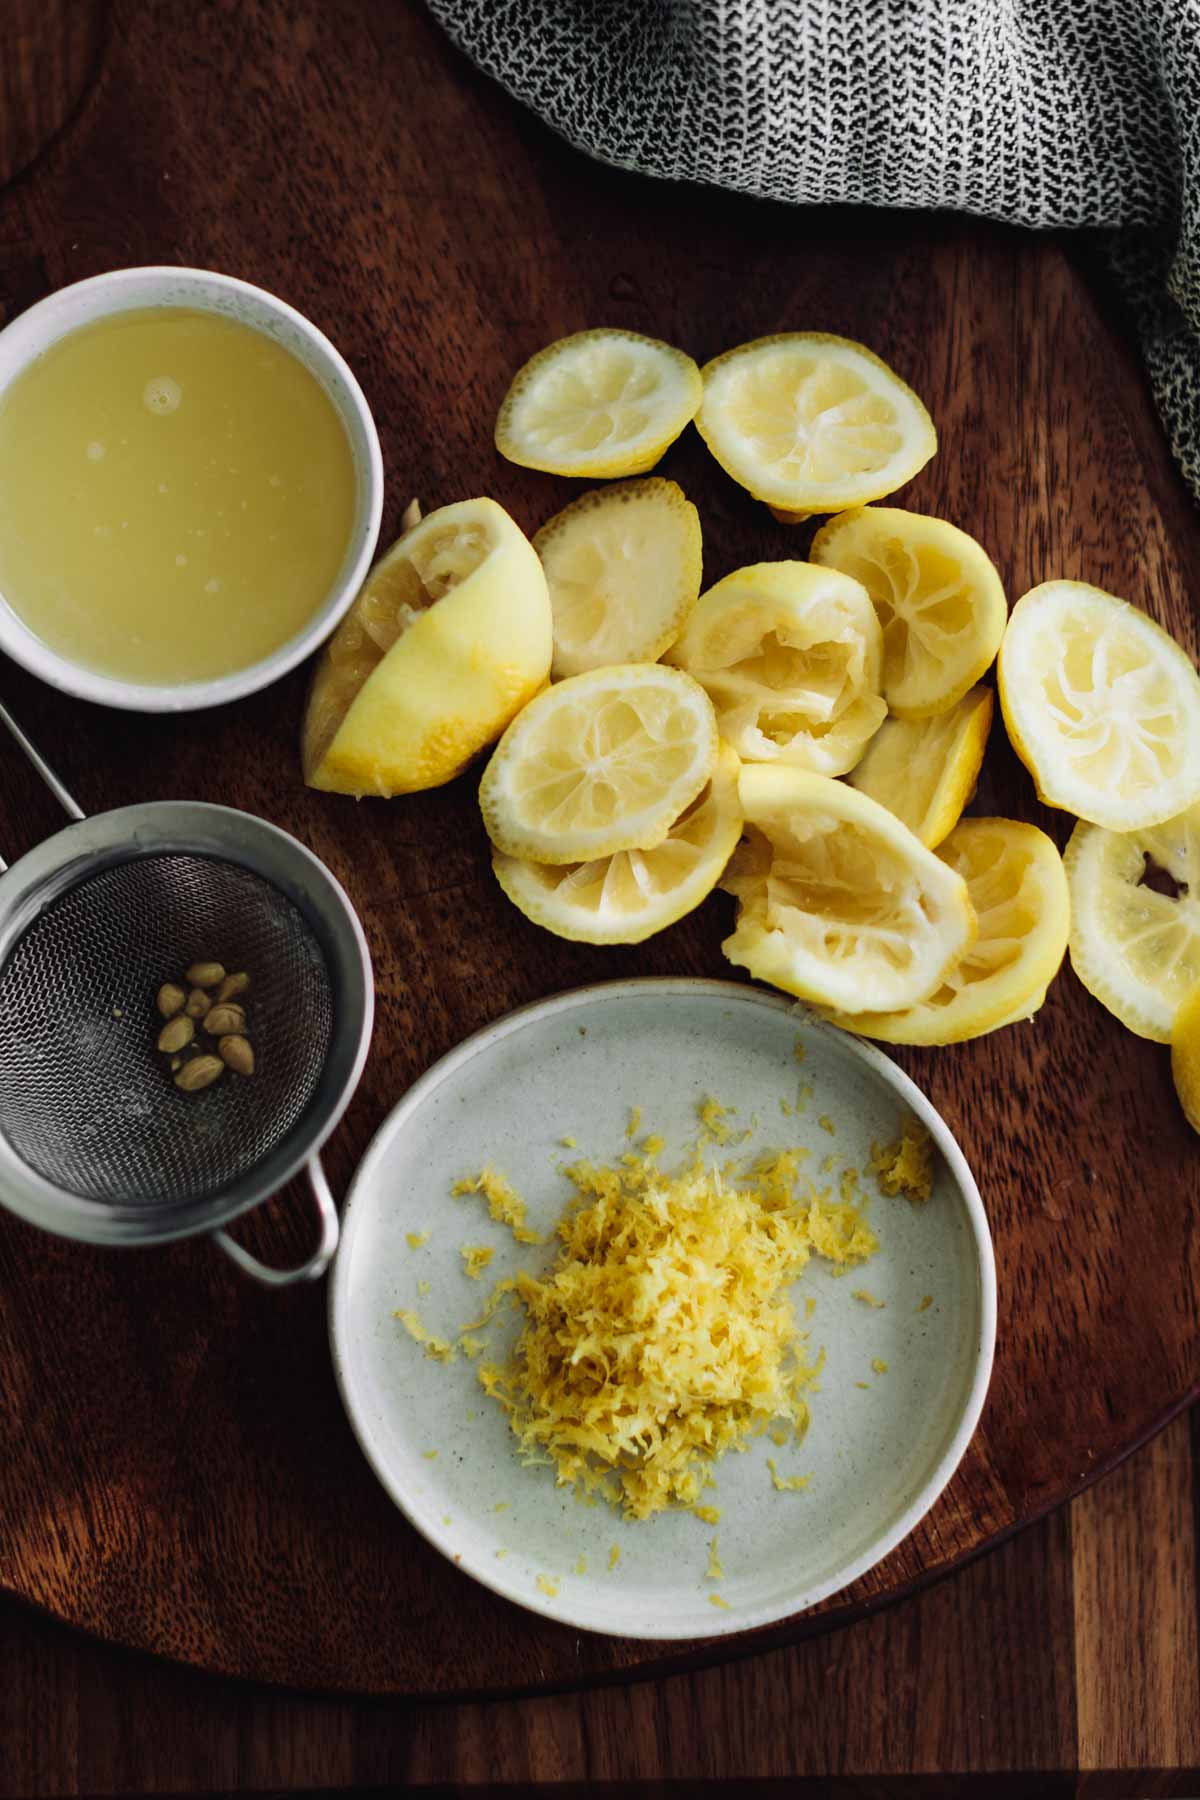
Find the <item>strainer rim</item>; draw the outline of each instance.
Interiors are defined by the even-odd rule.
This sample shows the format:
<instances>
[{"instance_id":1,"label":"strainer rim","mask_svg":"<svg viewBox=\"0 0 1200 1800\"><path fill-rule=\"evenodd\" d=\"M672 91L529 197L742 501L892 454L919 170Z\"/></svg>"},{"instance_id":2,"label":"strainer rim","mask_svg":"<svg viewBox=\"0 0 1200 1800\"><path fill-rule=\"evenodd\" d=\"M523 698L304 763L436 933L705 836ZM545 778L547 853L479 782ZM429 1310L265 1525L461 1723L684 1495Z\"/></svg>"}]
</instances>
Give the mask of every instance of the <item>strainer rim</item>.
<instances>
[{"instance_id":1,"label":"strainer rim","mask_svg":"<svg viewBox=\"0 0 1200 1800\"><path fill-rule=\"evenodd\" d=\"M0 1133L0 1205L26 1221L61 1236L98 1245L150 1245L217 1230L277 1193L316 1156L340 1121L356 1089L369 1050L374 1014L374 984L370 953L360 920L342 885L316 854L285 829L239 809L199 801L151 801L118 808L67 826L22 856L0 879L0 976L27 930L46 907L104 869L173 854L204 856L240 866L276 887L300 912L327 960L335 1017L329 1050L316 1093L281 1141L249 1172L214 1193L131 1205L76 1195L37 1174ZM323 1092L331 1065L336 1071L328 1092ZM352 1030L357 1036L351 1055L345 1054Z\"/></svg>"}]
</instances>

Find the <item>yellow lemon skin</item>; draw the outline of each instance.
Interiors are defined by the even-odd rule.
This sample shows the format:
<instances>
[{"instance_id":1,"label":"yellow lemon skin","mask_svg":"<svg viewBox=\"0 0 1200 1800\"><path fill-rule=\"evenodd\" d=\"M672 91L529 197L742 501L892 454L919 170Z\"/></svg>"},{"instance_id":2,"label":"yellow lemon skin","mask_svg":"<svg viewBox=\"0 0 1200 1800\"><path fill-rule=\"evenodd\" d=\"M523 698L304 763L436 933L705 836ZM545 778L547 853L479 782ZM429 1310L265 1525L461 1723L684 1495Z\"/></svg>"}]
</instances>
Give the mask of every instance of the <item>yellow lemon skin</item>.
<instances>
[{"instance_id":1,"label":"yellow lemon skin","mask_svg":"<svg viewBox=\"0 0 1200 1800\"><path fill-rule=\"evenodd\" d=\"M406 794L443 785L461 773L547 683L552 651L552 618L545 576L532 544L494 501L478 500L440 509L404 538L390 555L396 556L437 520L445 533L455 529L485 534L485 553L473 568L466 557L464 577L411 613L394 642L362 682L330 735L329 724L346 695L345 657L339 664L338 638L356 625L354 608L323 654L314 676L307 713L303 758L307 783L316 789L355 796ZM367 581L364 597L378 576L382 563Z\"/></svg>"},{"instance_id":2,"label":"yellow lemon skin","mask_svg":"<svg viewBox=\"0 0 1200 1800\"><path fill-rule=\"evenodd\" d=\"M1200 1135L1200 982L1190 992L1179 1008L1174 1023L1171 1041L1171 1065L1173 1081L1180 1104L1193 1131Z\"/></svg>"},{"instance_id":3,"label":"yellow lemon skin","mask_svg":"<svg viewBox=\"0 0 1200 1800\"><path fill-rule=\"evenodd\" d=\"M1164 823L1200 801L1200 679L1185 649L1143 611L1124 599L1079 581L1053 580L1032 589L1015 604L998 654L997 687L1006 729L1015 751L1029 770L1041 801L1115 833L1133 832Z\"/></svg>"},{"instance_id":4,"label":"yellow lemon skin","mask_svg":"<svg viewBox=\"0 0 1200 1800\"><path fill-rule=\"evenodd\" d=\"M993 717L994 701L991 689L979 686L970 690L949 712L922 720L887 719L870 741L865 754L848 778L852 785L887 807L930 848L936 848L953 830L974 793L983 760Z\"/></svg>"},{"instance_id":5,"label":"yellow lemon skin","mask_svg":"<svg viewBox=\"0 0 1200 1800\"><path fill-rule=\"evenodd\" d=\"M533 922L562 938L596 944L640 943L692 912L714 888L737 844L743 824L738 791L739 760L729 746L722 744L709 783L675 823L662 843L649 851L631 850L583 864L552 865L530 862L494 852L492 869L508 898Z\"/></svg>"},{"instance_id":6,"label":"yellow lemon skin","mask_svg":"<svg viewBox=\"0 0 1200 1800\"><path fill-rule=\"evenodd\" d=\"M925 1046L964 1042L1030 1017L1041 1005L1066 953L1070 923L1070 900L1066 874L1057 848L1046 834L1029 823L995 818L963 818L937 850L937 855L964 878L978 922L978 935L931 995L910 1009L830 1018L860 1035L892 1043Z\"/></svg>"},{"instance_id":7,"label":"yellow lemon skin","mask_svg":"<svg viewBox=\"0 0 1200 1800\"><path fill-rule=\"evenodd\" d=\"M782 765L746 764L738 781L747 834L720 884L740 901L734 933L721 945L726 958L758 978L833 1011L893 1010L912 1005L930 995L975 939L978 926L965 881L881 805L840 781Z\"/></svg>"}]
</instances>

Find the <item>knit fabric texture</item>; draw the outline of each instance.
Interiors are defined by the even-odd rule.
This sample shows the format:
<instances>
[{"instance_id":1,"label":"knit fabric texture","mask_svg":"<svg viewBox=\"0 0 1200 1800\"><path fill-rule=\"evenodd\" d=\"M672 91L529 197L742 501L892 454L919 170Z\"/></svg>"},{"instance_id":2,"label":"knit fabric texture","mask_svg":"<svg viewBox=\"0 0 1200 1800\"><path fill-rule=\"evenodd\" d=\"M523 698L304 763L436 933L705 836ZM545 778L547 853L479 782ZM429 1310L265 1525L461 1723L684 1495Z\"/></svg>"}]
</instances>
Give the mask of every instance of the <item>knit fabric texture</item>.
<instances>
[{"instance_id":1,"label":"knit fabric texture","mask_svg":"<svg viewBox=\"0 0 1200 1800\"><path fill-rule=\"evenodd\" d=\"M652 176L710 184L795 203L849 202L894 207L956 209L1026 225L1113 228L1112 262L1134 311L1157 403L1184 476L1200 499L1200 0L426 0L433 15L476 63L577 147L604 161Z\"/></svg>"}]
</instances>

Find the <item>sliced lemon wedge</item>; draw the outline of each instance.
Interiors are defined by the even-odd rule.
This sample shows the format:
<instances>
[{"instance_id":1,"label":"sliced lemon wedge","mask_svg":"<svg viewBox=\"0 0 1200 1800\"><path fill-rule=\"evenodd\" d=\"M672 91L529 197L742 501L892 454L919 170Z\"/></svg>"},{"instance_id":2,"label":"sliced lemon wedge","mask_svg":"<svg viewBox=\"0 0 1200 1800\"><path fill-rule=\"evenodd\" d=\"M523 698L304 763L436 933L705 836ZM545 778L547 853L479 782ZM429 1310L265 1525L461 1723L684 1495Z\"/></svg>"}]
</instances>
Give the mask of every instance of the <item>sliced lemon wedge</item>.
<instances>
[{"instance_id":1,"label":"sliced lemon wedge","mask_svg":"<svg viewBox=\"0 0 1200 1800\"><path fill-rule=\"evenodd\" d=\"M964 880L881 805L837 780L781 766L745 765L738 783L747 835L720 884L739 899L736 929L721 947L730 961L788 992L838 1011L891 1010L913 1005L932 993L975 938L976 921Z\"/></svg>"},{"instance_id":2,"label":"sliced lemon wedge","mask_svg":"<svg viewBox=\"0 0 1200 1800\"><path fill-rule=\"evenodd\" d=\"M1179 1100L1188 1121L1194 1131L1200 1134L1200 983L1189 992L1178 1008L1171 1037L1171 1064L1173 1080Z\"/></svg>"},{"instance_id":3,"label":"sliced lemon wedge","mask_svg":"<svg viewBox=\"0 0 1200 1800\"><path fill-rule=\"evenodd\" d=\"M1031 590L1015 605L999 655L998 687L1006 727L1014 748L1031 773L1042 801L1116 832L1133 832L1174 818L1200 799L1200 678L1183 648L1137 607L1086 583L1051 581Z\"/></svg>"},{"instance_id":4,"label":"sliced lemon wedge","mask_svg":"<svg viewBox=\"0 0 1200 1800\"><path fill-rule=\"evenodd\" d=\"M749 566L726 577L702 596L665 660L691 673L705 688L716 707L720 732L744 761L780 762L833 777L853 768L887 713L879 692L882 635L868 595L854 580L804 563L783 561Z\"/></svg>"},{"instance_id":5,"label":"sliced lemon wedge","mask_svg":"<svg viewBox=\"0 0 1200 1800\"><path fill-rule=\"evenodd\" d=\"M663 342L618 328L600 328L573 334L542 349L518 371L501 406L495 429L495 446L507 459L522 466L569 476L614 478L650 470L693 417L702 397L701 375L693 358Z\"/></svg>"},{"instance_id":6,"label":"sliced lemon wedge","mask_svg":"<svg viewBox=\"0 0 1200 1800\"><path fill-rule=\"evenodd\" d=\"M738 842L743 824L738 789L739 760L729 747L722 744L709 782L653 850L628 850L580 864L552 865L525 861L495 852L492 867L507 897L533 922L566 939L598 944L639 943L693 911L714 888Z\"/></svg>"},{"instance_id":7,"label":"sliced lemon wedge","mask_svg":"<svg viewBox=\"0 0 1200 1800\"><path fill-rule=\"evenodd\" d=\"M973 818L961 820L938 850L939 858L963 878L978 921L978 936L925 1000L902 1011L835 1016L835 1021L864 1036L899 1044L938 1045L965 1041L1032 1016L1066 955L1071 906L1062 858L1050 837L1031 824L996 818Z\"/></svg>"},{"instance_id":8,"label":"sliced lemon wedge","mask_svg":"<svg viewBox=\"0 0 1200 1800\"><path fill-rule=\"evenodd\" d=\"M817 532L809 553L814 562L844 571L863 584L872 597L883 629L884 663L882 690L891 710L900 718L925 718L948 710L982 677L997 655L1009 616L1001 577L979 543L944 520L895 508L866 507L831 520Z\"/></svg>"},{"instance_id":9,"label":"sliced lemon wedge","mask_svg":"<svg viewBox=\"0 0 1200 1800\"><path fill-rule=\"evenodd\" d=\"M358 796L400 794L438 786L452 779L492 741L548 678L552 639L551 609L541 564L532 546L506 512L491 499L474 499L439 508L403 536L375 566L349 611L321 653L314 674L301 736L304 779L311 787Z\"/></svg>"},{"instance_id":10,"label":"sliced lemon wedge","mask_svg":"<svg viewBox=\"0 0 1200 1800\"><path fill-rule=\"evenodd\" d=\"M975 790L993 718L994 700L991 690L981 686L972 689L948 712L923 720L887 719L870 742L863 757L848 778L853 786L888 808L931 849L951 833Z\"/></svg>"},{"instance_id":11,"label":"sliced lemon wedge","mask_svg":"<svg viewBox=\"0 0 1200 1800\"><path fill-rule=\"evenodd\" d=\"M815 514L840 511L887 495L918 472L937 451L936 431L923 403L886 363L859 343L829 334L796 332L755 340L720 355L703 367L703 400L695 422L714 457L739 484L794 520Z\"/></svg>"},{"instance_id":12,"label":"sliced lemon wedge","mask_svg":"<svg viewBox=\"0 0 1200 1800\"><path fill-rule=\"evenodd\" d=\"M1064 854L1072 901L1071 962L1082 984L1132 1032L1158 1042L1169 1043L1179 1008L1200 979L1200 807L1200 803L1172 820L1124 835L1082 821L1075 827Z\"/></svg>"},{"instance_id":13,"label":"sliced lemon wedge","mask_svg":"<svg viewBox=\"0 0 1200 1800\"><path fill-rule=\"evenodd\" d=\"M657 660L678 635L701 590L702 551L699 515L675 482L653 476L586 493L553 517L532 539L545 568L554 621L553 676L558 679L610 664Z\"/></svg>"},{"instance_id":14,"label":"sliced lemon wedge","mask_svg":"<svg viewBox=\"0 0 1200 1800\"><path fill-rule=\"evenodd\" d=\"M713 707L702 687L682 672L657 663L610 666L566 679L537 696L511 724L487 764L479 791L485 825L495 847L508 855L557 865L590 861L626 850L655 848L708 781L716 761L718 741Z\"/></svg>"}]
</instances>

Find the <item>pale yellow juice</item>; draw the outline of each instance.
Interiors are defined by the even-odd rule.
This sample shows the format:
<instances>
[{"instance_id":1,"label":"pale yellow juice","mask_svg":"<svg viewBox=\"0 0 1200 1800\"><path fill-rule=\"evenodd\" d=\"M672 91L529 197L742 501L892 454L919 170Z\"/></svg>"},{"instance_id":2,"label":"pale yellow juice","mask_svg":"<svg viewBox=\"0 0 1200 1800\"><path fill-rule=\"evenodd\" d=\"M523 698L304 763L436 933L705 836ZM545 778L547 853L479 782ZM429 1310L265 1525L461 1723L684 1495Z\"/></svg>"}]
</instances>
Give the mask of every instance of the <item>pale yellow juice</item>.
<instances>
[{"instance_id":1,"label":"pale yellow juice","mask_svg":"<svg viewBox=\"0 0 1200 1800\"><path fill-rule=\"evenodd\" d=\"M355 513L355 473L349 440L335 408L314 376L289 352L244 324L200 310L160 308L121 313L74 332L51 347L0 395L0 594L33 632L60 655L95 671L138 683L163 684L217 678L253 664L293 637L326 598L343 559Z\"/></svg>"}]
</instances>

